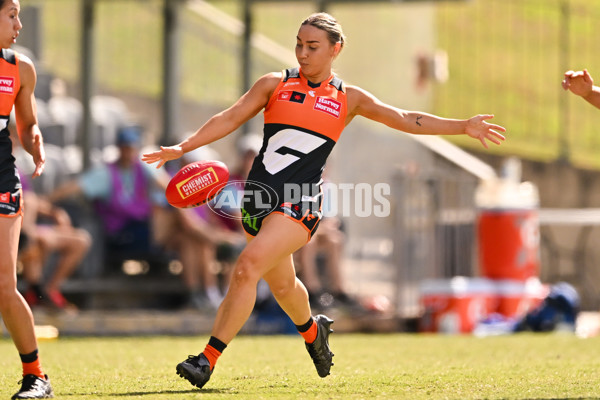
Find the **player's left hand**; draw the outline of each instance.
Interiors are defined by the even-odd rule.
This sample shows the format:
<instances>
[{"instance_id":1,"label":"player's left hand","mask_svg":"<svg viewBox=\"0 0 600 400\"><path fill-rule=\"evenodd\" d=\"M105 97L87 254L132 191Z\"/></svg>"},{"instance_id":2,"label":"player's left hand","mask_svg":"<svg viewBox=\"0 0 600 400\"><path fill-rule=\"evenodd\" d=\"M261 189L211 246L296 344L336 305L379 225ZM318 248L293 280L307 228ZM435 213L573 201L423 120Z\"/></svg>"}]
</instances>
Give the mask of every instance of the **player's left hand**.
<instances>
[{"instance_id":1,"label":"player's left hand","mask_svg":"<svg viewBox=\"0 0 600 400\"><path fill-rule=\"evenodd\" d=\"M494 117L492 114L485 114L483 115L478 115L471 118L467 121L465 132L468 136L479 140L485 148L488 148L487 140L498 145L505 140L505 136L498 132L506 132L506 129L502 126L489 123L485 121Z\"/></svg>"},{"instance_id":2,"label":"player's left hand","mask_svg":"<svg viewBox=\"0 0 600 400\"><path fill-rule=\"evenodd\" d=\"M33 145L32 149L32 153L33 161L35 165L35 169L32 175L33 179L39 176L43 173L45 166L45 152L44 148L43 143L40 136L35 136Z\"/></svg>"}]
</instances>

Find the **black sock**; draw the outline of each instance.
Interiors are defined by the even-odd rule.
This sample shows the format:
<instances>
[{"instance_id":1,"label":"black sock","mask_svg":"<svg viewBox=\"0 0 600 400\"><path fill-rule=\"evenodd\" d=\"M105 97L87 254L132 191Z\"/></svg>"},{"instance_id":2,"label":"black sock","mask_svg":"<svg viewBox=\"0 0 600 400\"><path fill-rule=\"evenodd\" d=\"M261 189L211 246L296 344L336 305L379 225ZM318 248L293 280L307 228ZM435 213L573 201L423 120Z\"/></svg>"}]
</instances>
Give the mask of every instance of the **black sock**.
<instances>
[{"instance_id":1,"label":"black sock","mask_svg":"<svg viewBox=\"0 0 600 400\"><path fill-rule=\"evenodd\" d=\"M295 325L298 331L302 333L308 331L314 322L312 315L309 320L305 324L301 325Z\"/></svg>"},{"instance_id":2,"label":"black sock","mask_svg":"<svg viewBox=\"0 0 600 400\"><path fill-rule=\"evenodd\" d=\"M208 345L209 345L221 353L224 351L227 346L227 345L215 337L213 336L211 336L209 340Z\"/></svg>"},{"instance_id":3,"label":"black sock","mask_svg":"<svg viewBox=\"0 0 600 400\"><path fill-rule=\"evenodd\" d=\"M35 362L38 358L38 349L37 349L32 352L28 354L19 354L20 356L21 361L24 363L30 363Z\"/></svg>"}]
</instances>

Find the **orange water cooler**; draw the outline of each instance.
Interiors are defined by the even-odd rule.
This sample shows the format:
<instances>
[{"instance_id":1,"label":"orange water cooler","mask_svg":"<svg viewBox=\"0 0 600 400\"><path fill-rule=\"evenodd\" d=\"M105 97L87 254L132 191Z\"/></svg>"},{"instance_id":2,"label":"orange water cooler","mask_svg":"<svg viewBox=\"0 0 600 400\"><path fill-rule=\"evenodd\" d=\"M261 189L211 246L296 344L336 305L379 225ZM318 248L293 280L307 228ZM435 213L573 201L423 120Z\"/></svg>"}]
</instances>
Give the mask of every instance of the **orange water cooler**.
<instances>
[{"instance_id":1,"label":"orange water cooler","mask_svg":"<svg viewBox=\"0 0 600 400\"><path fill-rule=\"evenodd\" d=\"M520 162L513 158L507 160L503 167L502 177L481 182L476 192L475 200L479 210L476 225L477 233L479 273L482 278L486 278L494 283L497 300L497 312L509 318L520 318L537 306L547 294L547 287L539 282L540 270L539 244L540 240L538 211L539 207L539 195L536 187L531 182L521 182Z\"/></svg>"},{"instance_id":2,"label":"orange water cooler","mask_svg":"<svg viewBox=\"0 0 600 400\"><path fill-rule=\"evenodd\" d=\"M497 308L497 299L493 283L486 279L461 277L457 276L449 279L430 279L422 281L420 285L421 296L420 300L423 313L419 323L419 330L423 332L452 334L469 333L473 330L478 321L484 318Z\"/></svg>"},{"instance_id":3,"label":"orange water cooler","mask_svg":"<svg viewBox=\"0 0 600 400\"><path fill-rule=\"evenodd\" d=\"M542 284L538 278L530 278L525 281L515 280L499 280L493 281L496 289L497 301L497 305L496 312L508 318L513 318L520 319L540 305L549 293L549 286Z\"/></svg>"},{"instance_id":4,"label":"orange water cooler","mask_svg":"<svg viewBox=\"0 0 600 400\"><path fill-rule=\"evenodd\" d=\"M479 271L481 277L498 280L510 280L525 281L539 276L539 244L540 240L538 211L539 205L539 198L537 187L529 182L521 182L520 161L514 158L505 161L503 177L481 182L475 194L475 201L478 207L477 230Z\"/></svg>"},{"instance_id":5,"label":"orange water cooler","mask_svg":"<svg viewBox=\"0 0 600 400\"><path fill-rule=\"evenodd\" d=\"M539 226L537 210L532 208L512 209L494 208L496 209L482 209L479 214L477 226L477 234L479 245L479 256L480 276L492 279L504 279L522 281L539 276Z\"/></svg>"}]
</instances>

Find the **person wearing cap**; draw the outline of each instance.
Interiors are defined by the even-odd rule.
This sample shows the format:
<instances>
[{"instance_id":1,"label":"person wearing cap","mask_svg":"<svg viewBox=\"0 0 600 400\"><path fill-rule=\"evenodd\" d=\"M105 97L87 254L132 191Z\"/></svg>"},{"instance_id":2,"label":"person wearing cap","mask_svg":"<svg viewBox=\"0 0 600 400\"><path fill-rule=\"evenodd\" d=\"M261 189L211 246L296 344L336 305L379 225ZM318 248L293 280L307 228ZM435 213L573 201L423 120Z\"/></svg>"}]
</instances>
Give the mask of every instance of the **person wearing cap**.
<instances>
[{"instance_id":1,"label":"person wearing cap","mask_svg":"<svg viewBox=\"0 0 600 400\"><path fill-rule=\"evenodd\" d=\"M116 161L109 163L101 163L86 171L75 179L64 183L49 194L49 199L54 203L73 196L82 196L86 199L93 202L102 225L108 247L115 251L143 252L148 250L150 246L151 229L150 224L153 207L158 203L153 199L160 199L160 188L165 178L155 173L138 161L138 157L142 134L141 126L122 126L118 131L116 141L119 152Z\"/></svg>"},{"instance_id":2,"label":"person wearing cap","mask_svg":"<svg viewBox=\"0 0 600 400\"><path fill-rule=\"evenodd\" d=\"M72 180L65 182L47 196L52 203L58 203L68 198L81 197L93 203L104 235L105 254L118 260L119 255L138 256L142 258L146 254L159 252L159 247L154 239L152 222L156 214L166 207L163 191L169 178L164 171L158 174L139 161L139 151L142 141L143 129L135 124L119 127L115 143L118 149L118 155L116 161L99 163Z\"/></svg>"},{"instance_id":3,"label":"person wearing cap","mask_svg":"<svg viewBox=\"0 0 600 400\"><path fill-rule=\"evenodd\" d=\"M209 245L216 238L209 230L201 231L189 210L175 209L166 203L164 192L170 178L166 170L157 170L140 161L139 150L142 143L142 128L135 125L121 127L117 132L116 141L119 156L113 163L102 163L83 173L77 178L58 187L49 197L52 202L57 202L70 197L80 196L93 203L103 228L107 268L126 259L153 260L167 254L174 256L181 262L183 268L181 274L185 290L183 307L191 307L205 311L214 311L219 304L222 296L213 296L206 301L206 290L201 289L201 284L206 283L206 266L215 255L211 254Z\"/></svg>"}]
</instances>

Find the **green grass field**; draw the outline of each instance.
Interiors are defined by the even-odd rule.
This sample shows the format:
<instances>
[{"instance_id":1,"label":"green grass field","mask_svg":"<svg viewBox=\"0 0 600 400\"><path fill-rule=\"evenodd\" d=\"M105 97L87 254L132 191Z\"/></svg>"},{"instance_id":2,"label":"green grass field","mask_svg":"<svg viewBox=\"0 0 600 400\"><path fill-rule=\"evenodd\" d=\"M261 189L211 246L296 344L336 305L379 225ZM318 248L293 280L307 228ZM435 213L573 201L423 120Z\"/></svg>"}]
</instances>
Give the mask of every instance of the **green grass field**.
<instances>
[{"instance_id":1,"label":"green grass field","mask_svg":"<svg viewBox=\"0 0 600 400\"><path fill-rule=\"evenodd\" d=\"M299 336L241 336L232 342L221 359L210 382L201 390L196 389L175 374L175 365L191 353L196 353L204 347L207 337L64 338L39 343L44 364L51 377L57 398L72 399L196 399L200 398L275 399L556 399L600 398L600 339L580 339L572 335L544 334L521 334L512 336L481 338L460 336L394 334L384 335L338 334L331 337L332 350L336 353L332 375L324 379L318 377ZM9 398L17 389L20 367L15 349L9 339L0 340L0 398Z\"/></svg>"}]
</instances>

